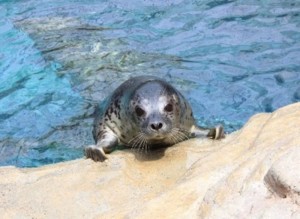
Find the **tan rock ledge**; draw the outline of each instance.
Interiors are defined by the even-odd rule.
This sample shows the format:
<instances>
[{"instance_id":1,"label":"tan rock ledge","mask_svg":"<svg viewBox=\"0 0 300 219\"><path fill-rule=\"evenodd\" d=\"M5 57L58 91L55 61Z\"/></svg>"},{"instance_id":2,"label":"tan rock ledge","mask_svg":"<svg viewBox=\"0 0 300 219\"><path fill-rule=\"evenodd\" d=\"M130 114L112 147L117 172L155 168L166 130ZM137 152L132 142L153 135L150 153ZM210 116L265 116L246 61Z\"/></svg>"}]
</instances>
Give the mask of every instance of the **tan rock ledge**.
<instances>
[{"instance_id":1,"label":"tan rock ledge","mask_svg":"<svg viewBox=\"0 0 300 219\"><path fill-rule=\"evenodd\" d=\"M135 155L130 151L118 151L111 154L105 163L95 163L90 160L83 159L30 169L23 169L11 167L0 167L0 218L177 218L300 218L300 118L300 102L282 108L271 114L260 114L253 116L241 130L231 134L221 141L194 139L181 143L155 154L141 155Z\"/></svg>"}]
</instances>

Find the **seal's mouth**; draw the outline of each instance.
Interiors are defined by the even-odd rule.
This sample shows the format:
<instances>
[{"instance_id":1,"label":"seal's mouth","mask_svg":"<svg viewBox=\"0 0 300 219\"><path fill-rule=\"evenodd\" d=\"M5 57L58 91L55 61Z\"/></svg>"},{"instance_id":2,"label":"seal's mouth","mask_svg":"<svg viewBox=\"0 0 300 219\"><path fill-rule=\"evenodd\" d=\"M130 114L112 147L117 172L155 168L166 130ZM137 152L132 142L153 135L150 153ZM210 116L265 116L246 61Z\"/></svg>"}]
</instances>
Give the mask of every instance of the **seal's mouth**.
<instances>
[{"instance_id":1,"label":"seal's mouth","mask_svg":"<svg viewBox=\"0 0 300 219\"><path fill-rule=\"evenodd\" d=\"M153 140L161 140L165 138L165 136L158 135L154 137Z\"/></svg>"},{"instance_id":2,"label":"seal's mouth","mask_svg":"<svg viewBox=\"0 0 300 219\"><path fill-rule=\"evenodd\" d=\"M157 134L149 136L148 140L153 141L160 141L166 138L166 136L161 134Z\"/></svg>"}]
</instances>

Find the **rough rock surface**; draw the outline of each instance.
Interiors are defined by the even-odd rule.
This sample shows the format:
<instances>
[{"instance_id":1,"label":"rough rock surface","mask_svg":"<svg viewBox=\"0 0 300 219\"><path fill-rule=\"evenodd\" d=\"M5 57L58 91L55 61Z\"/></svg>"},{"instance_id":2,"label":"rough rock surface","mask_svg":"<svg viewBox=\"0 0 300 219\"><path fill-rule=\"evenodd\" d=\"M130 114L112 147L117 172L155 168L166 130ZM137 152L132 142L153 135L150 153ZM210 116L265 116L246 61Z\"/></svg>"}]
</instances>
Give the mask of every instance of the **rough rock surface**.
<instances>
[{"instance_id":1,"label":"rough rock surface","mask_svg":"<svg viewBox=\"0 0 300 219\"><path fill-rule=\"evenodd\" d=\"M131 151L118 151L111 154L105 163L95 163L90 160L83 159L31 169L20 169L13 167L0 167L0 214L2 218L219 218L300 218L299 194L300 182L299 168L300 164L300 102L280 109L271 114L260 114L253 116L241 130L231 134L221 141L194 139L176 145L165 150L145 155L136 154Z\"/></svg>"}]
</instances>

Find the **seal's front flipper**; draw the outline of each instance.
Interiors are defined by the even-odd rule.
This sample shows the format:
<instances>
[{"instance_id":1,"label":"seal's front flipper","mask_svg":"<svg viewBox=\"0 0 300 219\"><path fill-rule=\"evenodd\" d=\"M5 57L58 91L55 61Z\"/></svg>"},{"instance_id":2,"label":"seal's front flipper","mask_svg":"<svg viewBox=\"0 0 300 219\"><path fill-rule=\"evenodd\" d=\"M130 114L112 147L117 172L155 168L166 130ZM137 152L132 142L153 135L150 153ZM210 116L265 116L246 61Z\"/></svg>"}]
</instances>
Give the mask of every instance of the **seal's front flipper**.
<instances>
[{"instance_id":1,"label":"seal's front flipper","mask_svg":"<svg viewBox=\"0 0 300 219\"><path fill-rule=\"evenodd\" d=\"M220 126L216 126L215 128L210 129L209 133L207 135L208 138L214 139L216 140L221 139L225 137L224 130L223 126L219 125Z\"/></svg>"},{"instance_id":2,"label":"seal's front flipper","mask_svg":"<svg viewBox=\"0 0 300 219\"><path fill-rule=\"evenodd\" d=\"M102 147L98 147L95 145L91 145L85 148L85 154L86 158L90 158L96 162L101 161L99 162L103 162L106 158L107 160L107 156L106 156L104 151Z\"/></svg>"},{"instance_id":3,"label":"seal's front flipper","mask_svg":"<svg viewBox=\"0 0 300 219\"><path fill-rule=\"evenodd\" d=\"M223 126L220 125L210 129L206 129L201 127L195 126L193 126L191 132L193 136L198 137L207 137L213 139L220 139L225 137L224 133L224 129Z\"/></svg>"},{"instance_id":4,"label":"seal's front flipper","mask_svg":"<svg viewBox=\"0 0 300 219\"><path fill-rule=\"evenodd\" d=\"M98 140L97 145L91 145L85 148L85 155L87 158L91 158L93 160L97 162L99 161L102 162L107 159L107 156L104 154L112 152L115 147L117 146L118 142L118 138L114 135L107 133L104 138Z\"/></svg>"}]
</instances>

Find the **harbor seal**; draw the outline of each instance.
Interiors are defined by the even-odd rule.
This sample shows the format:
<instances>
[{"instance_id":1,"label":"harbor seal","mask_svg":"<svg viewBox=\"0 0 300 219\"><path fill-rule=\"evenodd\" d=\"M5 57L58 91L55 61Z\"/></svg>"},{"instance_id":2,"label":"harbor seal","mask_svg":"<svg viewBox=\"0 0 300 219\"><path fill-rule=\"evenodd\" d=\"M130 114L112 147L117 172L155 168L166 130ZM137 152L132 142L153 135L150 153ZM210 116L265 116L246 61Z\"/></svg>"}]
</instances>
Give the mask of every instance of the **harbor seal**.
<instances>
[{"instance_id":1,"label":"harbor seal","mask_svg":"<svg viewBox=\"0 0 300 219\"><path fill-rule=\"evenodd\" d=\"M191 107L182 94L167 82L157 77L151 76L138 76L130 79L121 84L97 111L97 115L94 123L93 136L96 143L85 148L85 156L96 161L103 161L107 158L106 154L111 152L117 145L123 145L140 150L149 150L156 147L169 146L187 139L194 137L207 137L213 139L220 139L224 137L223 127L219 126L209 129L200 127L196 124Z\"/></svg>"}]
</instances>

